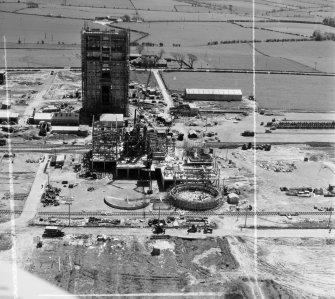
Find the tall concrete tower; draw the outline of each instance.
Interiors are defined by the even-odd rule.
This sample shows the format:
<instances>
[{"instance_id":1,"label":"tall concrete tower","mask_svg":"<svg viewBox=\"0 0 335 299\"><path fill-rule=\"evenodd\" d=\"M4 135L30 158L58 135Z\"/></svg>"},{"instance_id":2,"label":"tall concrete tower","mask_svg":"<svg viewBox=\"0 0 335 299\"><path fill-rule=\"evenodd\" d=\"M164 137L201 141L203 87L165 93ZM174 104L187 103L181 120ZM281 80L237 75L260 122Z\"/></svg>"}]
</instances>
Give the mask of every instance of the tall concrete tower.
<instances>
[{"instance_id":1,"label":"tall concrete tower","mask_svg":"<svg viewBox=\"0 0 335 299\"><path fill-rule=\"evenodd\" d=\"M86 28L81 33L82 76L82 87L83 109L85 114L90 115L98 115L102 113L117 113L126 116L128 112L128 95L129 73L128 63L129 49L129 36L128 32L124 30L116 31L101 31L98 29L91 29Z\"/></svg>"}]
</instances>

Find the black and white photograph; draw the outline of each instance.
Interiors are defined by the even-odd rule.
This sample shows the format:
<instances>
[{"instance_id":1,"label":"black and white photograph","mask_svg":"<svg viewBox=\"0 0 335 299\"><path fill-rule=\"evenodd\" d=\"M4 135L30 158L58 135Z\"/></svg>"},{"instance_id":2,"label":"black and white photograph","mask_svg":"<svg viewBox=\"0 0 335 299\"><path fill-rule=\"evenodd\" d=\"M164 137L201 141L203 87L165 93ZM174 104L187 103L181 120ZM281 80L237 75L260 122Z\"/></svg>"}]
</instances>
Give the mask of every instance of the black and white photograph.
<instances>
[{"instance_id":1,"label":"black and white photograph","mask_svg":"<svg viewBox=\"0 0 335 299\"><path fill-rule=\"evenodd\" d=\"M335 0L0 0L0 299L133 299L335 299L335 52Z\"/></svg>"}]
</instances>

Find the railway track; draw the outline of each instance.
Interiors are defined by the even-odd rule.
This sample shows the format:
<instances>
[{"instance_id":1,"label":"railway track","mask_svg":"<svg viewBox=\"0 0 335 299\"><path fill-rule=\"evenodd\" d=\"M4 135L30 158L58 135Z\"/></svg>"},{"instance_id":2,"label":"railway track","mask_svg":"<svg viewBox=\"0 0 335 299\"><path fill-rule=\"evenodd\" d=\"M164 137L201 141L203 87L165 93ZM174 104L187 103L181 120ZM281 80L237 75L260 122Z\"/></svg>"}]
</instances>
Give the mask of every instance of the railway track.
<instances>
[{"instance_id":1,"label":"railway track","mask_svg":"<svg viewBox=\"0 0 335 299\"><path fill-rule=\"evenodd\" d=\"M302 216L325 215L329 216L331 212L323 212L319 211L317 212L255 212L257 213L250 212L244 213L246 212L224 212L220 213L210 212L186 213L182 216L193 217L219 216L243 216L247 214L249 216L274 216L290 214ZM142 212L108 212L104 213L96 212L74 212L70 214L73 216L84 216L88 217L105 216L134 216L143 217L144 215L147 217L154 216L158 217L159 216L180 216L180 214L175 212L149 212L151 213L146 212L145 214ZM37 216L64 216L68 217L68 212L39 212Z\"/></svg>"},{"instance_id":2,"label":"railway track","mask_svg":"<svg viewBox=\"0 0 335 299\"><path fill-rule=\"evenodd\" d=\"M86 151L90 149L90 145L86 145L58 144L39 144L15 143L11 143L12 150L15 152L44 152L50 153L55 151L60 152L69 152ZM8 146L4 146L0 147L0 152L7 152L8 150Z\"/></svg>"},{"instance_id":3,"label":"railway track","mask_svg":"<svg viewBox=\"0 0 335 299\"><path fill-rule=\"evenodd\" d=\"M296 216L329 216L333 212L327 211L317 211L289 212L270 212L263 211L253 212L243 212L224 212L220 213L210 212L193 212L184 213L183 216L190 217L222 216L235 216L233 217L249 215L250 216L284 216L288 214ZM71 217L95 217L118 216L147 217L170 216L181 216L181 214L176 212L168 212L164 211L158 212L141 212L124 211L120 212L71 212ZM37 215L39 217L68 217L68 212L38 212ZM15 210L13 213L11 210L0 210L0 214L20 214L22 211Z\"/></svg>"}]
</instances>

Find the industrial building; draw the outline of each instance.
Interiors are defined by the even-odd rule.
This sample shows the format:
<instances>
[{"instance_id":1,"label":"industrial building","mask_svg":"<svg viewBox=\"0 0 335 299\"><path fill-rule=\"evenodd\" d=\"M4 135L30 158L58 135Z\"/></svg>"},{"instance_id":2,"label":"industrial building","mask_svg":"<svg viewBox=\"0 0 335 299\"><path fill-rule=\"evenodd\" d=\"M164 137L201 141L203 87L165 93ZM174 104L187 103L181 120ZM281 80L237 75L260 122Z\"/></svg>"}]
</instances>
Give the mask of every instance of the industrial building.
<instances>
[{"instance_id":1,"label":"industrial building","mask_svg":"<svg viewBox=\"0 0 335 299\"><path fill-rule=\"evenodd\" d=\"M41 122L49 122L54 126L78 126L79 124L79 113L75 112L56 112L54 113L34 113L33 117L29 119L29 123L38 124Z\"/></svg>"},{"instance_id":2,"label":"industrial building","mask_svg":"<svg viewBox=\"0 0 335 299\"><path fill-rule=\"evenodd\" d=\"M185 97L184 99L188 101L228 101L226 102L233 101L241 101L242 99L242 91L239 89L185 89Z\"/></svg>"},{"instance_id":3,"label":"industrial building","mask_svg":"<svg viewBox=\"0 0 335 299\"><path fill-rule=\"evenodd\" d=\"M129 34L126 30L114 31L101 31L98 29L93 29L85 28L81 34L82 75L83 109L84 113L90 116L105 113L123 114L125 117L128 113L128 95L129 73L128 67L129 45Z\"/></svg>"},{"instance_id":4,"label":"industrial building","mask_svg":"<svg viewBox=\"0 0 335 299\"><path fill-rule=\"evenodd\" d=\"M4 71L0 71L0 85L5 84L5 76L6 76Z\"/></svg>"},{"instance_id":5,"label":"industrial building","mask_svg":"<svg viewBox=\"0 0 335 299\"><path fill-rule=\"evenodd\" d=\"M18 123L19 115L20 114L16 113L6 110L0 110L0 123L5 121L6 122L13 122Z\"/></svg>"}]
</instances>

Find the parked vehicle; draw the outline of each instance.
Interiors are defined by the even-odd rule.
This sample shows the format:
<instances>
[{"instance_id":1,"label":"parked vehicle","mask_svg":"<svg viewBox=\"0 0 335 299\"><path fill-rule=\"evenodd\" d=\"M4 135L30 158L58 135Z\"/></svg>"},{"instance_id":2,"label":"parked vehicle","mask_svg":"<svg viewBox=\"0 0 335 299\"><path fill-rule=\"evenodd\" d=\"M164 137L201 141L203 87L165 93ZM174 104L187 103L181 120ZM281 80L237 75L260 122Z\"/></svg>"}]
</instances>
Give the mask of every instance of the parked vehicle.
<instances>
[{"instance_id":1,"label":"parked vehicle","mask_svg":"<svg viewBox=\"0 0 335 299\"><path fill-rule=\"evenodd\" d=\"M46 227L42 236L42 237L47 238L62 237L64 236L64 232L63 232L56 226L46 226Z\"/></svg>"},{"instance_id":2,"label":"parked vehicle","mask_svg":"<svg viewBox=\"0 0 335 299\"><path fill-rule=\"evenodd\" d=\"M192 225L187 231L187 233L196 233L198 231L195 225Z\"/></svg>"}]
</instances>

